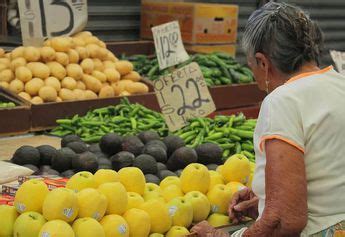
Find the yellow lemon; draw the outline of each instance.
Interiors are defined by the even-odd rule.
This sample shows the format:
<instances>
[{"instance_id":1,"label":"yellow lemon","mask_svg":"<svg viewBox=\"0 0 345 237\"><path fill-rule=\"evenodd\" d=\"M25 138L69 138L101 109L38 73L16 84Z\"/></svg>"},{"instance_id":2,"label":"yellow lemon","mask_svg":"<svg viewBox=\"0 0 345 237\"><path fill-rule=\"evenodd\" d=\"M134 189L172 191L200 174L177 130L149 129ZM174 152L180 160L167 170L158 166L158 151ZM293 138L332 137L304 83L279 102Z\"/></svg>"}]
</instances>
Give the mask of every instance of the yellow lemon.
<instances>
[{"instance_id":1,"label":"yellow lemon","mask_svg":"<svg viewBox=\"0 0 345 237\"><path fill-rule=\"evenodd\" d=\"M231 224L229 217L226 215L221 214L217 213L213 213L215 214L210 215L208 219L207 220L210 225L214 227L225 226Z\"/></svg>"},{"instance_id":2,"label":"yellow lemon","mask_svg":"<svg viewBox=\"0 0 345 237\"><path fill-rule=\"evenodd\" d=\"M104 230L105 234L106 237L129 237L129 228L128 224L125 219L121 216L113 214L111 215L104 216L100 223L102 226Z\"/></svg>"},{"instance_id":3,"label":"yellow lemon","mask_svg":"<svg viewBox=\"0 0 345 237\"><path fill-rule=\"evenodd\" d=\"M223 167L221 170L221 173L226 183L233 181L240 182L244 184L248 181L250 173L250 164L249 160L243 155L241 154L237 154L228 158Z\"/></svg>"},{"instance_id":4,"label":"yellow lemon","mask_svg":"<svg viewBox=\"0 0 345 237\"><path fill-rule=\"evenodd\" d=\"M173 221L173 225L178 226L183 226L187 228L190 226L193 220L193 209L192 205L186 198L182 197L177 197L168 202L167 204L170 216L171 216Z\"/></svg>"},{"instance_id":5,"label":"yellow lemon","mask_svg":"<svg viewBox=\"0 0 345 237\"><path fill-rule=\"evenodd\" d=\"M224 184L224 181L222 176L219 172L211 170L210 172L209 170L210 176L210 183L209 190L211 190L215 185L220 184Z\"/></svg>"},{"instance_id":6,"label":"yellow lemon","mask_svg":"<svg viewBox=\"0 0 345 237\"><path fill-rule=\"evenodd\" d=\"M208 216L210 212L210 208L211 208L209 201L205 194L202 193L198 191L190 191L192 192L188 192L185 196L186 200L192 204L193 210L193 222L196 223L200 222L206 219Z\"/></svg>"},{"instance_id":7,"label":"yellow lemon","mask_svg":"<svg viewBox=\"0 0 345 237\"><path fill-rule=\"evenodd\" d=\"M232 195L241 190L247 187L241 183L237 182L228 182L230 183L226 184L226 188L227 186L231 191Z\"/></svg>"},{"instance_id":8,"label":"yellow lemon","mask_svg":"<svg viewBox=\"0 0 345 237\"><path fill-rule=\"evenodd\" d=\"M214 214L215 213L227 214L228 208L230 202L232 197L232 193L229 187L226 187L228 186L222 184L218 184L213 187L207 194L207 198L208 198L211 205L211 210Z\"/></svg>"},{"instance_id":9,"label":"yellow lemon","mask_svg":"<svg viewBox=\"0 0 345 237\"><path fill-rule=\"evenodd\" d=\"M120 169L118 173L120 181L125 187L127 191L131 192L135 192L141 195L143 195L145 190L145 177L143 173L139 168L133 167L128 167Z\"/></svg>"},{"instance_id":10,"label":"yellow lemon","mask_svg":"<svg viewBox=\"0 0 345 237\"><path fill-rule=\"evenodd\" d=\"M131 192L127 192L128 200L127 210L129 210L133 208L137 208L145 202L143 197L138 194L139 193Z\"/></svg>"},{"instance_id":11,"label":"yellow lemon","mask_svg":"<svg viewBox=\"0 0 345 237\"><path fill-rule=\"evenodd\" d=\"M77 194L79 210L78 216L79 218L88 217L94 218L95 220L100 221L103 217L106 211L107 207L108 201L105 195L99 192L98 190L90 188L89 188L81 190L78 194L77 192Z\"/></svg>"},{"instance_id":12,"label":"yellow lemon","mask_svg":"<svg viewBox=\"0 0 345 237\"><path fill-rule=\"evenodd\" d=\"M66 185L66 188L73 190L77 192L82 190L86 188L95 188L97 187L96 182L92 173L91 172L83 171L77 173L70 178Z\"/></svg>"},{"instance_id":13,"label":"yellow lemon","mask_svg":"<svg viewBox=\"0 0 345 237\"><path fill-rule=\"evenodd\" d=\"M44 200L49 192L49 191L46 184L42 181L33 179L34 180L29 180L25 182L21 185L16 193L14 201L14 205L19 213L23 213L29 211L33 211L41 213L42 211L42 205Z\"/></svg>"},{"instance_id":14,"label":"yellow lemon","mask_svg":"<svg viewBox=\"0 0 345 237\"><path fill-rule=\"evenodd\" d=\"M174 184L173 184L164 188L161 192L161 193L164 198L166 202L168 202L172 199L178 197L182 197L183 195L183 193L180 187Z\"/></svg>"},{"instance_id":15,"label":"yellow lemon","mask_svg":"<svg viewBox=\"0 0 345 237\"><path fill-rule=\"evenodd\" d=\"M103 228L101 224L99 222L92 218L88 217L84 218L80 218L74 221L73 225L72 227L75 234L75 236L80 237L105 237L105 233Z\"/></svg>"},{"instance_id":16,"label":"yellow lemon","mask_svg":"<svg viewBox=\"0 0 345 237\"><path fill-rule=\"evenodd\" d=\"M160 182L160 186L162 190L163 189L173 184L179 186L177 187L181 187L181 182L179 177L173 176L169 176L165 178Z\"/></svg>"},{"instance_id":17,"label":"yellow lemon","mask_svg":"<svg viewBox=\"0 0 345 237\"><path fill-rule=\"evenodd\" d=\"M185 193L192 191L199 191L203 193L207 193L210 183L210 175L208 170L207 167L201 164L195 163L193 163L189 165L183 170L180 178L182 191Z\"/></svg>"},{"instance_id":18,"label":"yellow lemon","mask_svg":"<svg viewBox=\"0 0 345 237\"><path fill-rule=\"evenodd\" d=\"M60 220L51 220L53 221L49 221L43 225L38 236L39 237L45 237L49 236L56 237L74 237L75 235L71 226L64 221Z\"/></svg>"},{"instance_id":19,"label":"yellow lemon","mask_svg":"<svg viewBox=\"0 0 345 237\"><path fill-rule=\"evenodd\" d=\"M126 211L128 202L128 199L125 187L120 183L118 182L115 182L111 183L106 183L99 186L98 191L106 196L108 202L106 214L116 214L121 215Z\"/></svg>"},{"instance_id":20,"label":"yellow lemon","mask_svg":"<svg viewBox=\"0 0 345 237\"><path fill-rule=\"evenodd\" d=\"M134 208L127 211L126 212L123 216L126 221L128 224L130 231L130 237L146 237L150 234L151 224L151 220L149 215L143 210L135 208Z\"/></svg>"},{"instance_id":21,"label":"yellow lemon","mask_svg":"<svg viewBox=\"0 0 345 237\"><path fill-rule=\"evenodd\" d=\"M165 236L168 237L183 237L189 234L190 234L190 233L187 228L186 228L182 226L173 226L166 234Z\"/></svg>"},{"instance_id":22,"label":"yellow lemon","mask_svg":"<svg viewBox=\"0 0 345 237\"><path fill-rule=\"evenodd\" d=\"M140 208L149 214L151 221L151 232L154 233L159 233L163 234L167 232L170 228L172 224L172 220L169 214L168 209L166 204L160 201L156 200L149 200L140 206Z\"/></svg>"},{"instance_id":23,"label":"yellow lemon","mask_svg":"<svg viewBox=\"0 0 345 237\"><path fill-rule=\"evenodd\" d=\"M71 222L77 217L78 213L78 201L77 196L75 192L69 189L65 188L58 188L53 190L48 194L43 203L43 215L46 220L52 220L59 219L67 222Z\"/></svg>"},{"instance_id":24,"label":"yellow lemon","mask_svg":"<svg viewBox=\"0 0 345 237\"><path fill-rule=\"evenodd\" d=\"M115 182L119 182L119 177L116 171L108 169L99 169L94 175L94 177L97 187L102 184L104 183Z\"/></svg>"},{"instance_id":25,"label":"yellow lemon","mask_svg":"<svg viewBox=\"0 0 345 237\"><path fill-rule=\"evenodd\" d=\"M14 225L13 237L37 237L42 227L46 222L44 218L40 213L36 212L25 212L18 217L15 222Z\"/></svg>"},{"instance_id":26,"label":"yellow lemon","mask_svg":"<svg viewBox=\"0 0 345 237\"><path fill-rule=\"evenodd\" d=\"M18 216L18 214L15 207L6 205L0 205L0 236L5 236L3 237L12 236L13 232L13 227L16 220Z\"/></svg>"}]
</instances>

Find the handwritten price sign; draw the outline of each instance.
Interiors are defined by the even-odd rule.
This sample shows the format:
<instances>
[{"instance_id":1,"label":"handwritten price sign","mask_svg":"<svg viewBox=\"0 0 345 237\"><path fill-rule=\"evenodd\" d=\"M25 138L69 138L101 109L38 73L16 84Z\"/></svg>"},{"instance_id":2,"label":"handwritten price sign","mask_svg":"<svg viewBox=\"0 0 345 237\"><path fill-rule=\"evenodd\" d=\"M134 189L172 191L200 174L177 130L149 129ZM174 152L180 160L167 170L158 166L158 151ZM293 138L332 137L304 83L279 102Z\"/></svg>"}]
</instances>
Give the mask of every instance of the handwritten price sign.
<instances>
[{"instance_id":1,"label":"handwritten price sign","mask_svg":"<svg viewBox=\"0 0 345 237\"><path fill-rule=\"evenodd\" d=\"M36 46L41 46L45 39L58 36L69 35L79 32L86 26L88 14L87 11L87 0L18 0L23 43L26 47L27 45Z\"/></svg>"},{"instance_id":2,"label":"handwritten price sign","mask_svg":"<svg viewBox=\"0 0 345 237\"><path fill-rule=\"evenodd\" d=\"M335 63L336 67L341 74L345 75L345 52L341 52L333 50L330 52L332 58Z\"/></svg>"},{"instance_id":3,"label":"handwritten price sign","mask_svg":"<svg viewBox=\"0 0 345 237\"><path fill-rule=\"evenodd\" d=\"M162 70L168 67L176 65L189 59L189 57L183 45L181 35L180 29L178 21L175 21L157 26L152 28L156 52L160 69Z\"/></svg>"},{"instance_id":4,"label":"handwritten price sign","mask_svg":"<svg viewBox=\"0 0 345 237\"><path fill-rule=\"evenodd\" d=\"M215 111L215 105L209 92L201 71L197 63L192 63L184 67L175 71L171 74L162 77L158 80L154 82L154 86L160 107L167 124L171 131L175 131L187 125L188 119L195 117L203 117Z\"/></svg>"}]
</instances>

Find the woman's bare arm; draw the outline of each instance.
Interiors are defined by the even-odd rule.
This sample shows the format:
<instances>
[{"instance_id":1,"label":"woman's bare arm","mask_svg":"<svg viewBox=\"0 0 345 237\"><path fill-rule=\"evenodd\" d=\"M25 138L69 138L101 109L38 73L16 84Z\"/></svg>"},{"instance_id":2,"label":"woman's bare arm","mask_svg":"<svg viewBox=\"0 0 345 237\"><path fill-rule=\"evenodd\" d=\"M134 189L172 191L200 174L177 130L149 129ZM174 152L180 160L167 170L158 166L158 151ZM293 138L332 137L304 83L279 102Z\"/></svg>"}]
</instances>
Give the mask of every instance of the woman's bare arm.
<instances>
[{"instance_id":1,"label":"woman's bare arm","mask_svg":"<svg viewBox=\"0 0 345 237\"><path fill-rule=\"evenodd\" d=\"M307 187L304 158L304 154L299 150L293 146L281 140L274 139L266 141L265 150L266 148L266 197L265 208L262 217L245 232L243 236L253 236L257 237L266 236L298 236L306 226L307 222Z\"/></svg>"}]
</instances>

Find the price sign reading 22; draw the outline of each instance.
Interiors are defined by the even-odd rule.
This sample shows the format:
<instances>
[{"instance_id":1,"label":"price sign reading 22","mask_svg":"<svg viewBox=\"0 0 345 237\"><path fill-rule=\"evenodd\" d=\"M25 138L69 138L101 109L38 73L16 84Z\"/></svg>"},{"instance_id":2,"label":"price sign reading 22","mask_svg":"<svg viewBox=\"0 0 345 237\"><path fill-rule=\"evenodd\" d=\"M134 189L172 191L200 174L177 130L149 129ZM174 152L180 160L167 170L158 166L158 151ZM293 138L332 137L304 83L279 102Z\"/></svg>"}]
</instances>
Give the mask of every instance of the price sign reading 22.
<instances>
[{"instance_id":1,"label":"price sign reading 22","mask_svg":"<svg viewBox=\"0 0 345 237\"><path fill-rule=\"evenodd\" d=\"M177 109L177 114L181 116L182 116L189 110L195 111L195 110L200 108L203 104L203 103L207 103L210 102L210 99L206 98L207 99L202 99L201 95L200 90L196 81L192 78L191 78L187 80L185 86L188 90L191 83L194 86L196 94L197 97L193 100L191 105L187 105L186 103L186 99L185 92L182 86L178 85L174 85L171 87L171 91L173 92L175 91L179 91L181 95L182 101L182 105L181 107Z\"/></svg>"},{"instance_id":2,"label":"price sign reading 22","mask_svg":"<svg viewBox=\"0 0 345 237\"><path fill-rule=\"evenodd\" d=\"M175 71L171 74L160 78L159 80L155 81L154 86L159 104L164 117L169 128L172 131L178 130L187 124L188 119L199 116L206 116L214 111L215 111L215 106L207 87L199 66L195 63L192 63L184 67Z\"/></svg>"}]
</instances>

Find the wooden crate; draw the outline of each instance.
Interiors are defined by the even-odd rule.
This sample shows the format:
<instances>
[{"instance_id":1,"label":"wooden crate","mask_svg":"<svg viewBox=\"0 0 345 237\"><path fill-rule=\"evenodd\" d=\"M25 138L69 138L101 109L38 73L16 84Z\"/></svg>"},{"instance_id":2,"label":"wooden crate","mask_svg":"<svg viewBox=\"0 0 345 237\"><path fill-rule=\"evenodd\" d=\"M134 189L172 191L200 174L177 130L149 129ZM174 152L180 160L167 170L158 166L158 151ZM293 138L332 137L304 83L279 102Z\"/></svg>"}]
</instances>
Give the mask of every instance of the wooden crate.
<instances>
[{"instance_id":1,"label":"wooden crate","mask_svg":"<svg viewBox=\"0 0 345 237\"><path fill-rule=\"evenodd\" d=\"M0 87L0 100L6 102L13 102L18 106L10 108L0 108L0 135L3 136L27 133L30 129L31 121L30 104L26 101L18 97L4 89Z\"/></svg>"}]
</instances>

